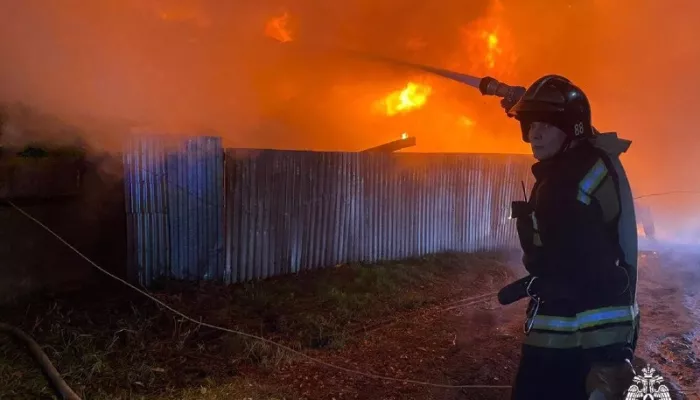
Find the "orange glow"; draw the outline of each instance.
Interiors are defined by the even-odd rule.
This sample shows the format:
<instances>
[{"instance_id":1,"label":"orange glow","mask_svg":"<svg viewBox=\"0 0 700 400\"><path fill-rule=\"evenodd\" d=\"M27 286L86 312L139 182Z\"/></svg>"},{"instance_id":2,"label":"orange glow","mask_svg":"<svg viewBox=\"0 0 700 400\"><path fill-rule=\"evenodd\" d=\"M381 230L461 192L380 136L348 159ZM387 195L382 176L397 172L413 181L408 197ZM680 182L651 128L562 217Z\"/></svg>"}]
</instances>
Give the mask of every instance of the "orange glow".
<instances>
[{"instance_id":1,"label":"orange glow","mask_svg":"<svg viewBox=\"0 0 700 400\"><path fill-rule=\"evenodd\" d=\"M292 41L292 37L291 33L287 27L289 20L289 16L287 12L286 12L281 16L270 19L267 23L265 27L265 35L269 37L277 40L284 43Z\"/></svg>"},{"instance_id":2,"label":"orange glow","mask_svg":"<svg viewBox=\"0 0 700 400\"><path fill-rule=\"evenodd\" d=\"M432 91L430 86L409 82L403 89L392 92L381 101L385 110L387 116L393 116L409 112L421 108L426 102Z\"/></svg>"},{"instance_id":3,"label":"orange glow","mask_svg":"<svg viewBox=\"0 0 700 400\"><path fill-rule=\"evenodd\" d=\"M415 37L408 40L407 40L405 45L408 50L415 51L419 51L426 48L428 44L423 39L418 37Z\"/></svg>"},{"instance_id":4,"label":"orange glow","mask_svg":"<svg viewBox=\"0 0 700 400\"><path fill-rule=\"evenodd\" d=\"M164 21L175 23L184 23L193 24L200 28L206 28L210 26L211 22L209 16L201 9L191 5L187 6L183 4L173 4L171 3L164 7L155 9L154 11L158 18Z\"/></svg>"},{"instance_id":5,"label":"orange glow","mask_svg":"<svg viewBox=\"0 0 700 400\"><path fill-rule=\"evenodd\" d=\"M473 127L475 124L475 122L471 119L467 117L463 116L461 118L460 116L459 122L465 127Z\"/></svg>"}]
</instances>

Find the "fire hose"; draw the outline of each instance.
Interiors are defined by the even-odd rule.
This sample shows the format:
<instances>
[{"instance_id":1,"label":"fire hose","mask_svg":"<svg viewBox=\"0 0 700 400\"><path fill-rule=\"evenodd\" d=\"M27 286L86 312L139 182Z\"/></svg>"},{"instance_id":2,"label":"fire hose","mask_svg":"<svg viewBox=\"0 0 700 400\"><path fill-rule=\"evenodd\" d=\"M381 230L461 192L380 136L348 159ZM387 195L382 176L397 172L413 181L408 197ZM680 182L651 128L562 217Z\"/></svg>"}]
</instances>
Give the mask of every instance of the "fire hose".
<instances>
[{"instance_id":1,"label":"fire hose","mask_svg":"<svg viewBox=\"0 0 700 400\"><path fill-rule=\"evenodd\" d=\"M348 50L351 55L371 61L383 62L394 65L423 71L454 81L470 86L479 90L482 95L501 97L509 102L514 103L525 91L525 87L511 86L506 84L488 76L484 77L479 77L427 65L414 63L374 54L363 52Z\"/></svg>"},{"instance_id":2,"label":"fire hose","mask_svg":"<svg viewBox=\"0 0 700 400\"><path fill-rule=\"evenodd\" d=\"M16 327L4 323L0 323L0 331L7 334L17 341L26 346L33 359L38 363L42 372L46 377L54 390L59 397L64 400L81 400L81 398L75 393L61 376L39 344L28 334Z\"/></svg>"},{"instance_id":3,"label":"fire hose","mask_svg":"<svg viewBox=\"0 0 700 400\"><path fill-rule=\"evenodd\" d=\"M527 88L520 86L512 86L499 81L492 77L487 76L483 77L478 77L445 69L434 67L429 65L414 63L374 54L349 50L345 51L354 56L367 60L385 63L423 71L478 89L482 95L502 98L507 104L514 105L517 101L525 92ZM594 127L592 127L593 133L597 134L600 132Z\"/></svg>"}]
</instances>

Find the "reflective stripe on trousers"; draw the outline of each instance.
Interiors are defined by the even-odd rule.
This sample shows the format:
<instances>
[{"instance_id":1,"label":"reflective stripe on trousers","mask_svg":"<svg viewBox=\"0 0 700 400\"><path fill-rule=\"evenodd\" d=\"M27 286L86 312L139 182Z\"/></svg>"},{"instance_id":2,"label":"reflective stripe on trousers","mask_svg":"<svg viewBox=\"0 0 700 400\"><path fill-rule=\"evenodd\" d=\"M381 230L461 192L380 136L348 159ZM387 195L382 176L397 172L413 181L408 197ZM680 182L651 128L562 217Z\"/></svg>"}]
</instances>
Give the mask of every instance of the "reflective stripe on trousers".
<instances>
[{"instance_id":1,"label":"reflective stripe on trousers","mask_svg":"<svg viewBox=\"0 0 700 400\"><path fill-rule=\"evenodd\" d=\"M535 316L533 329L525 339L525 344L538 347L559 348L595 348L620 343L631 343L635 333L635 318L639 315L638 305L633 306L615 307L608 307L582 312L573 317L562 317L542 315ZM617 324L611 327L605 325Z\"/></svg>"}]
</instances>

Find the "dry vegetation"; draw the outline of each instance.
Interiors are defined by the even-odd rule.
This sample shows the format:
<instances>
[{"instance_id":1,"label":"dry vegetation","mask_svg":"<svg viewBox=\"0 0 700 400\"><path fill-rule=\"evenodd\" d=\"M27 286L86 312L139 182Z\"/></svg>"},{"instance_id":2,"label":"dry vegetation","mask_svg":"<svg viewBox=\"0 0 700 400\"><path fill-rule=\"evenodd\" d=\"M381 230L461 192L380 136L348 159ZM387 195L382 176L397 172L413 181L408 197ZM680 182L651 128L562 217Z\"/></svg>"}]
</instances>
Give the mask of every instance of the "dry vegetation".
<instances>
[{"instance_id":1,"label":"dry vegetation","mask_svg":"<svg viewBox=\"0 0 700 400\"><path fill-rule=\"evenodd\" d=\"M148 399L257 399L296 398L295 390L273 377L296 360L294 355L265 343L202 327L180 319L146 299L110 282L101 283L78 293L67 293L19 301L0 310L2 320L18 325L36 338L73 388L87 399L143 398ZM448 254L420 259L374 265L350 265L229 287L207 284L196 286L172 283L156 294L158 298L192 316L204 321L272 339L299 350L333 352L364 339L368 331L385 327L410 314L430 312L430 307L484 293L506 278L508 270L497 256L489 254L463 255ZM0 341L0 386L10 398L40 398L51 394L46 382L27 355L3 337Z\"/></svg>"}]
</instances>

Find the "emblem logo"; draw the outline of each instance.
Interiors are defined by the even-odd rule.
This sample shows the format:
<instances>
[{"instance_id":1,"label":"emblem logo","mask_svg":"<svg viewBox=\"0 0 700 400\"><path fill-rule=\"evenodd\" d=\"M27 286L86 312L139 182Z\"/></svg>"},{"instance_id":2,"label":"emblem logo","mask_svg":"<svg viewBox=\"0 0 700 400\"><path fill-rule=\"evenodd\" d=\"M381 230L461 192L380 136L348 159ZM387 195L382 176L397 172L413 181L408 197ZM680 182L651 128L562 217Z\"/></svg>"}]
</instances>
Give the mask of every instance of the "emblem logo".
<instances>
[{"instance_id":1,"label":"emblem logo","mask_svg":"<svg viewBox=\"0 0 700 400\"><path fill-rule=\"evenodd\" d=\"M655 369L648 366L642 369L642 375L635 376L633 379L634 383L629 388L625 400L631 400L637 399L646 400L671 400L670 392L667 386L663 384L664 378L657 374Z\"/></svg>"}]
</instances>

